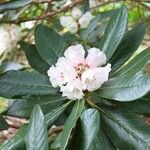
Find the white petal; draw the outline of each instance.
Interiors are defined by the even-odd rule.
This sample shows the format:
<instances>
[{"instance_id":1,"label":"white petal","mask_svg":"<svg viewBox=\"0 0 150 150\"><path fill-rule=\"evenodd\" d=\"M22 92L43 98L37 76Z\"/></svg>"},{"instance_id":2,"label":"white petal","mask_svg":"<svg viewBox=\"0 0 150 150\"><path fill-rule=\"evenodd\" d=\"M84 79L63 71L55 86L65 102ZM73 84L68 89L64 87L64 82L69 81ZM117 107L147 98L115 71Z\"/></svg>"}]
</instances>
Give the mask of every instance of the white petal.
<instances>
[{"instance_id":1,"label":"white petal","mask_svg":"<svg viewBox=\"0 0 150 150\"><path fill-rule=\"evenodd\" d=\"M101 51L99 50L101 49L96 48L92 48L88 50L88 55L86 59L86 64L91 68L97 67L102 65L105 64L106 64L106 58L105 54Z\"/></svg>"},{"instance_id":2,"label":"white petal","mask_svg":"<svg viewBox=\"0 0 150 150\"><path fill-rule=\"evenodd\" d=\"M102 86L102 84L108 80L109 73L111 70L111 66L110 64L106 64L108 65L104 67L99 67L87 70L83 73L81 79L82 77L82 81L85 87L88 91L94 91L98 89Z\"/></svg>"},{"instance_id":3,"label":"white petal","mask_svg":"<svg viewBox=\"0 0 150 150\"><path fill-rule=\"evenodd\" d=\"M69 82L68 82L66 86L62 86L61 88L62 96L65 96L69 99L75 100L78 99L82 99L84 95L84 93L82 91L83 84L82 83L79 79L74 79L76 80L73 80Z\"/></svg>"},{"instance_id":4,"label":"white petal","mask_svg":"<svg viewBox=\"0 0 150 150\"><path fill-rule=\"evenodd\" d=\"M75 21L71 23L66 26L67 29L73 34L77 32L78 30L78 26L76 22Z\"/></svg>"},{"instance_id":5,"label":"white petal","mask_svg":"<svg viewBox=\"0 0 150 150\"><path fill-rule=\"evenodd\" d=\"M79 64L85 64L85 60L84 55L85 57L85 51L82 45L78 44L76 45L70 46L65 52L64 54L67 60L73 64L75 66Z\"/></svg>"},{"instance_id":6,"label":"white petal","mask_svg":"<svg viewBox=\"0 0 150 150\"><path fill-rule=\"evenodd\" d=\"M78 27L77 23L72 17L68 16L61 16L60 18L60 22L62 26L67 28L71 33L76 33L78 31Z\"/></svg>"},{"instance_id":7,"label":"white petal","mask_svg":"<svg viewBox=\"0 0 150 150\"><path fill-rule=\"evenodd\" d=\"M62 71L58 68L53 66L51 67L50 68L47 72L47 73L50 78L50 82L51 82L53 87L59 87L63 85L64 83L64 79L63 72L60 72Z\"/></svg>"},{"instance_id":8,"label":"white petal","mask_svg":"<svg viewBox=\"0 0 150 150\"><path fill-rule=\"evenodd\" d=\"M75 19L79 19L81 17L82 13L82 12L79 8L75 7L72 9L72 17Z\"/></svg>"},{"instance_id":9,"label":"white petal","mask_svg":"<svg viewBox=\"0 0 150 150\"><path fill-rule=\"evenodd\" d=\"M86 12L79 20L80 27L83 28L87 28L87 27L92 19L92 14L90 12Z\"/></svg>"}]
</instances>

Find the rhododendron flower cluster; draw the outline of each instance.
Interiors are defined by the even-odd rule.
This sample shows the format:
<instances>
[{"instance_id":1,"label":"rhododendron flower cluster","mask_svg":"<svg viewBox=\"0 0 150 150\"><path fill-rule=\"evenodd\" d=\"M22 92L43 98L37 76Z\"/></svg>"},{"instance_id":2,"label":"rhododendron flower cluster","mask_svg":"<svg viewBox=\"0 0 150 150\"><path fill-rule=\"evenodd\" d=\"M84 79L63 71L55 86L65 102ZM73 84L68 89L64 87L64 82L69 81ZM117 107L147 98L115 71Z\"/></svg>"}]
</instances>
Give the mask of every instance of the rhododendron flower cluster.
<instances>
[{"instance_id":1,"label":"rhododendron flower cluster","mask_svg":"<svg viewBox=\"0 0 150 150\"><path fill-rule=\"evenodd\" d=\"M71 33L76 33L79 29L80 28L87 28L87 27L92 19L92 14L90 12L86 12L84 15L83 13L79 8L75 7L74 7L71 14L73 15L69 16L61 16L60 18L60 22L62 26L67 28Z\"/></svg>"},{"instance_id":2,"label":"rhododendron flower cluster","mask_svg":"<svg viewBox=\"0 0 150 150\"><path fill-rule=\"evenodd\" d=\"M60 87L60 91L62 92L62 96L66 96L69 99L74 99L72 100L78 99L82 99L84 96L85 91L91 91L89 92L96 90L102 86L102 84L108 80L109 73L111 70L111 65L109 64L106 65L106 57L104 53L97 48L92 48L88 50L88 54L86 58L85 57L85 51L82 45L78 44L77 45L73 45L68 48L64 53L64 57L60 57L55 65L51 66L47 73L50 78L50 82L51 82L53 87Z\"/></svg>"},{"instance_id":3,"label":"rhododendron flower cluster","mask_svg":"<svg viewBox=\"0 0 150 150\"><path fill-rule=\"evenodd\" d=\"M4 26L0 26L0 56L4 53L2 52L9 51L14 48L15 48L17 43L21 38L21 31L19 27L15 25L2 25Z\"/></svg>"}]
</instances>

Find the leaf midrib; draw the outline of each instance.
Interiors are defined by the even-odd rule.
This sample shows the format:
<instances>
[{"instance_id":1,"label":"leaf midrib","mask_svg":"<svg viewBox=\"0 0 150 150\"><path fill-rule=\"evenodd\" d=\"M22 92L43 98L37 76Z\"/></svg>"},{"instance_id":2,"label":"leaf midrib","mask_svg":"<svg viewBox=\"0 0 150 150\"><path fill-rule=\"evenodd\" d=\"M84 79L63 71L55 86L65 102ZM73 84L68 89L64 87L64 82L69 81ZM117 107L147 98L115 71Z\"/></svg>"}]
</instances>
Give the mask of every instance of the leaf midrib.
<instances>
[{"instance_id":1,"label":"leaf midrib","mask_svg":"<svg viewBox=\"0 0 150 150\"><path fill-rule=\"evenodd\" d=\"M150 148L150 145L147 145L148 144L144 141L137 135L133 132L130 130L132 129L130 129L125 126L120 122L118 122L120 121L116 119L111 115L104 110L100 108L97 106L95 107L100 110L100 111L106 115L112 120L116 122L117 124L123 128L135 138L136 138L136 139L141 141L141 144L142 142L144 146L146 146L146 148Z\"/></svg>"}]
</instances>

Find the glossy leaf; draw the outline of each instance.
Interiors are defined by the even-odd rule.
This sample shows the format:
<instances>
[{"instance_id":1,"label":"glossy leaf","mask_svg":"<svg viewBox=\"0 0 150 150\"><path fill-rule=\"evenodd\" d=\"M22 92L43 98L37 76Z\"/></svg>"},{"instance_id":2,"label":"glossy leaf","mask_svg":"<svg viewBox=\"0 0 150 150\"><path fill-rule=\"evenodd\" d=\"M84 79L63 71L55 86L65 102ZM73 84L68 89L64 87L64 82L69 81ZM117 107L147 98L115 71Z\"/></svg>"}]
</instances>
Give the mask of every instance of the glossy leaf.
<instances>
[{"instance_id":1,"label":"glossy leaf","mask_svg":"<svg viewBox=\"0 0 150 150\"><path fill-rule=\"evenodd\" d=\"M2 116L0 114L0 130L7 130L8 128L8 124Z\"/></svg>"},{"instance_id":2,"label":"glossy leaf","mask_svg":"<svg viewBox=\"0 0 150 150\"><path fill-rule=\"evenodd\" d=\"M106 55L107 57L108 62L110 58L111 58L115 51L117 47L121 41L123 37L127 27L127 11L126 7L123 6L123 7L115 11L109 22L107 27L106 28L104 35L102 38L100 45L100 49L105 52Z\"/></svg>"},{"instance_id":3,"label":"glossy leaf","mask_svg":"<svg viewBox=\"0 0 150 150\"><path fill-rule=\"evenodd\" d=\"M128 60L137 49L141 43L144 35L145 33L145 28L146 28L145 24L142 23L126 33L120 44L118 46L114 55L110 61L110 62L113 66L113 73L114 71L115 70L116 70Z\"/></svg>"},{"instance_id":4,"label":"glossy leaf","mask_svg":"<svg viewBox=\"0 0 150 150\"><path fill-rule=\"evenodd\" d=\"M35 46L36 45L30 45L26 43L21 42L23 43L21 43L21 48L23 49L25 53L29 63L31 67L38 71L39 72L43 74L47 75L47 72L50 67L50 65L42 59L37 50Z\"/></svg>"},{"instance_id":5,"label":"glossy leaf","mask_svg":"<svg viewBox=\"0 0 150 150\"><path fill-rule=\"evenodd\" d=\"M72 130L75 125L77 120L80 116L84 108L84 102L85 104L84 100L79 100L81 101L76 101L76 102L70 115L67 121L64 126L64 128L62 134L61 145L60 150L65 150L66 146L67 146L70 135Z\"/></svg>"},{"instance_id":6,"label":"glossy leaf","mask_svg":"<svg viewBox=\"0 0 150 150\"><path fill-rule=\"evenodd\" d=\"M84 111L82 115L81 116L81 122L83 131L83 135L81 135L85 138L83 138L83 142L82 147L79 148L82 150L88 150L92 144L93 140L94 142L95 136L98 133L100 124L100 119L99 112L95 109L89 109L85 111Z\"/></svg>"},{"instance_id":7,"label":"glossy leaf","mask_svg":"<svg viewBox=\"0 0 150 150\"><path fill-rule=\"evenodd\" d=\"M20 64L12 62L3 62L2 64L1 62L0 69L0 74L11 70L19 70L25 68Z\"/></svg>"},{"instance_id":8,"label":"glossy leaf","mask_svg":"<svg viewBox=\"0 0 150 150\"><path fill-rule=\"evenodd\" d=\"M113 103L121 108L125 108L135 113L143 115L150 116L150 98L146 99L146 96L144 97L134 101L128 102L113 102Z\"/></svg>"},{"instance_id":9,"label":"glossy leaf","mask_svg":"<svg viewBox=\"0 0 150 150\"><path fill-rule=\"evenodd\" d=\"M40 107L38 105L34 107L30 120L28 129L26 137L26 148L29 150L46 150L50 149L48 147L48 138L47 127L45 121L44 116Z\"/></svg>"},{"instance_id":10,"label":"glossy leaf","mask_svg":"<svg viewBox=\"0 0 150 150\"><path fill-rule=\"evenodd\" d=\"M126 109L122 108L121 109L117 107L115 108L111 108L99 106L101 107L100 110L102 113L103 114L102 125L105 131L111 140L118 149L124 150L128 149L131 150L135 149L137 150L146 149L150 149L150 137L149 139L150 131L150 126L145 124L143 120L137 115Z\"/></svg>"},{"instance_id":11,"label":"glossy leaf","mask_svg":"<svg viewBox=\"0 0 150 150\"><path fill-rule=\"evenodd\" d=\"M52 65L56 62L59 57L63 55L65 48L66 43L65 43L63 39L55 30L43 25L37 25L36 29L35 30L35 41L37 49L40 55L43 59L45 61L50 65Z\"/></svg>"},{"instance_id":12,"label":"glossy leaf","mask_svg":"<svg viewBox=\"0 0 150 150\"><path fill-rule=\"evenodd\" d=\"M138 99L142 97L150 91L150 76L145 74L144 74L143 70L142 70L144 66L150 59L150 48L148 48L140 53L140 54L133 58L127 65L123 67L117 72L116 71L115 76L117 77L111 78L105 83L101 89L96 92L100 97L116 100L121 101L129 101Z\"/></svg>"},{"instance_id":13,"label":"glossy leaf","mask_svg":"<svg viewBox=\"0 0 150 150\"><path fill-rule=\"evenodd\" d=\"M91 43L92 41L93 43L97 36L98 36L104 32L108 21L108 18L113 15L114 11L108 11L103 13L102 13L98 15L94 18L86 29L80 32L80 34L81 38L85 41L87 41Z\"/></svg>"},{"instance_id":14,"label":"glossy leaf","mask_svg":"<svg viewBox=\"0 0 150 150\"><path fill-rule=\"evenodd\" d=\"M48 77L45 76L37 73L28 72L14 71L10 71L0 75L0 96L11 98L16 96L31 95L45 95L50 94L56 92L56 89L52 88L52 87L49 81Z\"/></svg>"},{"instance_id":15,"label":"glossy leaf","mask_svg":"<svg viewBox=\"0 0 150 150\"><path fill-rule=\"evenodd\" d=\"M19 8L20 8L27 5L33 1L31 0L13 0L15 1L5 2L0 4L0 13L1 13L7 10L13 10Z\"/></svg>"},{"instance_id":16,"label":"glossy leaf","mask_svg":"<svg viewBox=\"0 0 150 150\"><path fill-rule=\"evenodd\" d=\"M89 149L90 150L116 150L115 146L114 146L106 134L103 130L104 129L100 129L97 135L96 137L95 135L95 138Z\"/></svg>"},{"instance_id":17,"label":"glossy leaf","mask_svg":"<svg viewBox=\"0 0 150 150\"><path fill-rule=\"evenodd\" d=\"M60 106L65 102L66 98L61 96L61 95L57 94L59 95L55 95L39 96L35 96L29 97L25 99L16 99L14 103L8 108L8 114L10 115L22 117L26 117L29 118L33 108L36 106L34 105L40 105L41 108L44 114L46 114L50 112L54 109Z\"/></svg>"},{"instance_id":18,"label":"glossy leaf","mask_svg":"<svg viewBox=\"0 0 150 150\"><path fill-rule=\"evenodd\" d=\"M15 136L10 140L3 144L2 145L1 147L0 145L0 149L3 150L16 150L18 148L19 150L20 147L24 142L27 129L27 125L23 125L19 130Z\"/></svg>"},{"instance_id":19,"label":"glossy leaf","mask_svg":"<svg viewBox=\"0 0 150 150\"><path fill-rule=\"evenodd\" d=\"M142 70L145 65L150 59L150 48L148 48L144 50L134 57L131 61L121 68L115 72L110 75L113 77L120 76L131 73L132 76L139 71Z\"/></svg>"},{"instance_id":20,"label":"glossy leaf","mask_svg":"<svg viewBox=\"0 0 150 150\"><path fill-rule=\"evenodd\" d=\"M70 101L65 104L56 108L57 109L54 109L45 115L45 118L47 126L51 127L52 126L54 121L60 116L69 105L72 101Z\"/></svg>"}]
</instances>

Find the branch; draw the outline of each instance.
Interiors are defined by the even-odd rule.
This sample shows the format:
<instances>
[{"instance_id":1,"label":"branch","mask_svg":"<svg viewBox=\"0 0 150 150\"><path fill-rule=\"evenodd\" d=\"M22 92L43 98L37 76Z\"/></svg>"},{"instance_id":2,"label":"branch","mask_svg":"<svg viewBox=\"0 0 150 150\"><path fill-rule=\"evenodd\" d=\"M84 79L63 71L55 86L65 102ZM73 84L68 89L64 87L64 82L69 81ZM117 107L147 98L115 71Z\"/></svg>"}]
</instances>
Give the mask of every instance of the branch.
<instances>
[{"instance_id":1,"label":"branch","mask_svg":"<svg viewBox=\"0 0 150 150\"><path fill-rule=\"evenodd\" d=\"M73 3L57 11L51 12L47 12L47 13L40 16L35 17L30 19L24 19L10 20L2 20L4 21L0 20L0 23L10 23L19 24L23 22L30 21L42 20L48 18L52 18L62 12L64 12L70 9L76 5L78 5L82 4L84 0L80 0L78 1Z\"/></svg>"}]
</instances>

